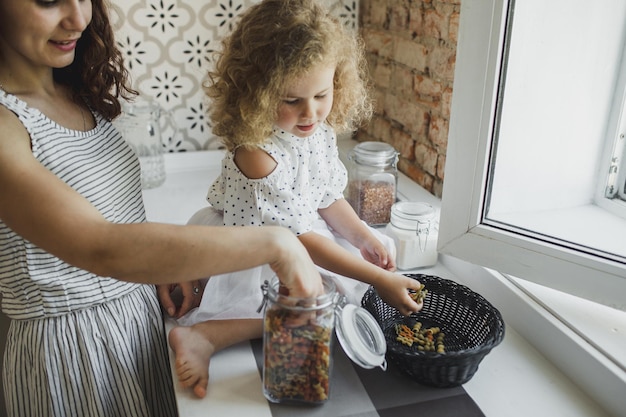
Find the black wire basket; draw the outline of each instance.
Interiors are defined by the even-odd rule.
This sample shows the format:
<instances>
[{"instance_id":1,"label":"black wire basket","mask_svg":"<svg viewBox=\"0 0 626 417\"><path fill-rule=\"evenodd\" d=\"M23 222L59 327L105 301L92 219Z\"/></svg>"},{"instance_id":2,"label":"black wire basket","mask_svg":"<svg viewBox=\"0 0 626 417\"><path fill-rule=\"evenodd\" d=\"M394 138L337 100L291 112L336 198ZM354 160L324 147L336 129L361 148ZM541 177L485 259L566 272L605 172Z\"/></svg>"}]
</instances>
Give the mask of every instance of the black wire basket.
<instances>
[{"instance_id":1,"label":"black wire basket","mask_svg":"<svg viewBox=\"0 0 626 417\"><path fill-rule=\"evenodd\" d=\"M478 369L478 365L487 354L504 339L505 325L499 311L483 297L468 288L453 281L430 275L418 274L405 274L423 284L427 292L422 310L407 317L401 315L399 311L384 302L373 287L369 287L362 300L362 306L372 314L382 328L387 344L387 360L415 381L422 384L441 388L459 386L470 380ZM404 324L411 328L419 320L423 329L437 327L445 334L443 342L445 348L444 352L418 350L417 344L409 346L397 340L396 326Z\"/></svg>"}]
</instances>

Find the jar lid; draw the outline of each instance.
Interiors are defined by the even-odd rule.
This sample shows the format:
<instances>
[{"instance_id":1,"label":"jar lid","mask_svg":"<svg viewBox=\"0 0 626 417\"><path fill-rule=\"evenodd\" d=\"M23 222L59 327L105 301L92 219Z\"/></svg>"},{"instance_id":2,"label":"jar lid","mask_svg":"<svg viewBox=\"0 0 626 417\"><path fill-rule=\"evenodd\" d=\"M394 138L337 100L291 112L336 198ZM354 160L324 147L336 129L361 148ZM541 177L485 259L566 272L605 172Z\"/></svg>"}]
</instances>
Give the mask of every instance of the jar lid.
<instances>
[{"instance_id":1,"label":"jar lid","mask_svg":"<svg viewBox=\"0 0 626 417\"><path fill-rule=\"evenodd\" d=\"M386 343L384 335L380 327L372 315L365 309L352 304L346 304L340 311L337 317L337 323L336 334L341 345L349 358L361 367L368 369L379 367L386 371L387 364L385 359L386 347Z\"/></svg>"},{"instance_id":2,"label":"jar lid","mask_svg":"<svg viewBox=\"0 0 626 417\"><path fill-rule=\"evenodd\" d=\"M127 101L122 101L121 104L122 110L124 114L132 116L156 113L158 118L161 108L158 103L153 100L149 98L142 98L140 97L135 100L131 102Z\"/></svg>"},{"instance_id":3,"label":"jar lid","mask_svg":"<svg viewBox=\"0 0 626 417\"><path fill-rule=\"evenodd\" d=\"M429 204L421 202L401 201L403 202L396 202L392 207L394 214L403 219L410 220L432 220L435 216L435 209Z\"/></svg>"},{"instance_id":4,"label":"jar lid","mask_svg":"<svg viewBox=\"0 0 626 417\"><path fill-rule=\"evenodd\" d=\"M435 220L436 214L435 209L430 204L419 202L414 202L405 201L394 203L391 209L391 222L393 225L402 229L412 230L416 230L418 226L418 222L430 222Z\"/></svg>"},{"instance_id":5,"label":"jar lid","mask_svg":"<svg viewBox=\"0 0 626 417\"><path fill-rule=\"evenodd\" d=\"M286 309L297 311L314 311L336 305L337 299L336 285L332 279L326 275L322 275L322 281L324 292L319 296L311 298L301 298L283 294L280 291L280 282L277 276L274 275L270 281L266 281L260 286L264 296L262 303L256 311L261 312L268 299Z\"/></svg>"},{"instance_id":6,"label":"jar lid","mask_svg":"<svg viewBox=\"0 0 626 417\"><path fill-rule=\"evenodd\" d=\"M366 141L358 144L354 147L351 153L356 162L371 165L388 165L396 162L398 152L390 145L384 142Z\"/></svg>"}]
</instances>

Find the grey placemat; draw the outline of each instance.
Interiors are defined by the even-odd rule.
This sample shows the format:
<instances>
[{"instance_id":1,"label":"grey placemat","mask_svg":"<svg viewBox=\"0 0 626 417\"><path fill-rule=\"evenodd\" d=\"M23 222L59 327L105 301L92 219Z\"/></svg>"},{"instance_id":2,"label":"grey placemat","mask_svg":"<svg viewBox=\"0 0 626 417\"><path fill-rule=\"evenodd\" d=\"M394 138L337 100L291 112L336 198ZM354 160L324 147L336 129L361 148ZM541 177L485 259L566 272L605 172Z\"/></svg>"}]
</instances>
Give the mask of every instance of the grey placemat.
<instances>
[{"instance_id":1,"label":"grey placemat","mask_svg":"<svg viewBox=\"0 0 626 417\"><path fill-rule=\"evenodd\" d=\"M452 388L433 388L416 383L391 366L385 371L378 369L364 369L352 363L334 339L333 356L333 365L330 390L330 399L322 405L315 406L280 404L269 403L273 417L291 417L295 416L314 417L412 417L423 415L430 417L484 417L484 413L461 386ZM258 369L261 374L263 359L261 338L251 342Z\"/></svg>"}]
</instances>

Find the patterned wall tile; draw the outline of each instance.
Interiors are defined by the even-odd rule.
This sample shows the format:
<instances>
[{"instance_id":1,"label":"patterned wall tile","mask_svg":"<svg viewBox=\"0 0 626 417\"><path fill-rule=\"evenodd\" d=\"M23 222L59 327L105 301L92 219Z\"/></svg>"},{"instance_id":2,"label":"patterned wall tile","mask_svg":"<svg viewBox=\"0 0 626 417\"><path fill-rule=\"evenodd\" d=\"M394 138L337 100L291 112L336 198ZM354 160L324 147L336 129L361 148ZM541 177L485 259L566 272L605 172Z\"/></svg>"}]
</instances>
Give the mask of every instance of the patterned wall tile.
<instances>
[{"instance_id":1,"label":"patterned wall tile","mask_svg":"<svg viewBox=\"0 0 626 417\"><path fill-rule=\"evenodd\" d=\"M143 97L153 99L164 109L163 126L163 139L166 152L180 152L220 148L219 140L211 133L211 126L207 113L207 103L202 87L208 68L212 65L212 53L220 47L221 39L232 30L239 16L245 9L260 0L112 0L111 18L116 32L116 41L121 50L132 77L133 85ZM344 0L322 0L345 25L356 30L358 23L358 1Z\"/></svg>"}]
</instances>

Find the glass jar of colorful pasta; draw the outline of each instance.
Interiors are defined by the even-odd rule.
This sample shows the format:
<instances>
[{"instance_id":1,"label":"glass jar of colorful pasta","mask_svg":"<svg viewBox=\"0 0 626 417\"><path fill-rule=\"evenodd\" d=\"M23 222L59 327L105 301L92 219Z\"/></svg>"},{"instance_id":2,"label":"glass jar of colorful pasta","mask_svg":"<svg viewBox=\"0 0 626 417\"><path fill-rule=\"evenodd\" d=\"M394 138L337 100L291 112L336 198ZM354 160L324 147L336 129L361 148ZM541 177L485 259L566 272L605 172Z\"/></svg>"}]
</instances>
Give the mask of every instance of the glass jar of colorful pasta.
<instances>
[{"instance_id":1,"label":"glass jar of colorful pasta","mask_svg":"<svg viewBox=\"0 0 626 417\"><path fill-rule=\"evenodd\" d=\"M306 299L291 297L282 293L278 280L274 278L262 286L264 297L263 366L263 393L268 400L275 403L323 404L330 398L332 365L333 333L337 322L337 336L346 353L351 359L364 368L372 368L377 366L386 369L386 343L382 331L370 313L360 307L346 303L345 298L338 293L332 279L325 277L323 281L325 293L315 298ZM363 326L374 326L364 331Z\"/></svg>"}]
</instances>

